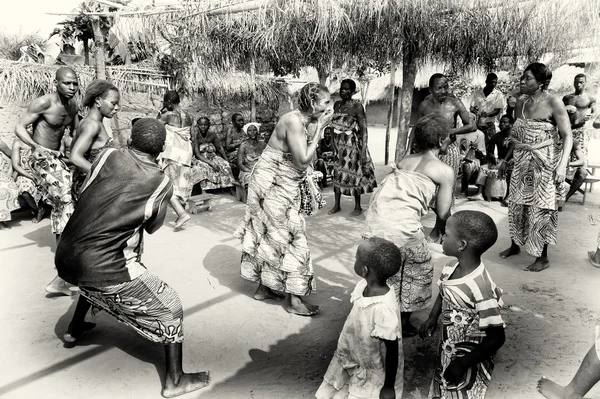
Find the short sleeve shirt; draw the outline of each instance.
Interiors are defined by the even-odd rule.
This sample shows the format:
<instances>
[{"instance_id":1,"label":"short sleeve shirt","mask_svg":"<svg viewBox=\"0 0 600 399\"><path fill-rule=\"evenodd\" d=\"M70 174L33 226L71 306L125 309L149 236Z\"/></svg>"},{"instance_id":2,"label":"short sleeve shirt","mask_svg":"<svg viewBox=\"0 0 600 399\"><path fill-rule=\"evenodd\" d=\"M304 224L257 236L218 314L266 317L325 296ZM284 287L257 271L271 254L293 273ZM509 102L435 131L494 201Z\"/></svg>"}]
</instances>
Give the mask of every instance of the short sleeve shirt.
<instances>
[{"instance_id":1,"label":"short sleeve shirt","mask_svg":"<svg viewBox=\"0 0 600 399\"><path fill-rule=\"evenodd\" d=\"M478 107L480 112L490 113L499 108L499 109L503 110L505 105L505 95L497 89L493 89L491 93L486 97L483 91L483 88L478 88L473 94L471 102L471 105ZM494 123L500 119L502 111L499 115L491 117L481 117L477 125L482 125L490 122Z\"/></svg>"}]
</instances>

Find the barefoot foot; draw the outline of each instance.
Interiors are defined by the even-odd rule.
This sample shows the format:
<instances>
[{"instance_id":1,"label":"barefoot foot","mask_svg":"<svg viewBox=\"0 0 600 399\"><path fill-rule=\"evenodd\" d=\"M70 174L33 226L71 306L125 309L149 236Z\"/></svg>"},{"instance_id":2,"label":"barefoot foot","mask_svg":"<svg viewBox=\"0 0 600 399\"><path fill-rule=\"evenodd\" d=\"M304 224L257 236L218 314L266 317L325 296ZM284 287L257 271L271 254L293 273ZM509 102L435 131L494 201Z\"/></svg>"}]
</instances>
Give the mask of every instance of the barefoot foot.
<instances>
[{"instance_id":1,"label":"barefoot foot","mask_svg":"<svg viewBox=\"0 0 600 399\"><path fill-rule=\"evenodd\" d=\"M255 300L261 301L269 299L271 299L279 301L284 299L285 295L276 292L265 286L261 285L259 285L259 286L253 297L254 297Z\"/></svg>"},{"instance_id":2,"label":"barefoot foot","mask_svg":"<svg viewBox=\"0 0 600 399\"><path fill-rule=\"evenodd\" d=\"M96 324L89 322L84 322L81 324L73 325L69 325L67 332L63 336L64 341L71 344L75 343L85 331L88 331L94 328Z\"/></svg>"},{"instance_id":3,"label":"barefoot foot","mask_svg":"<svg viewBox=\"0 0 600 399\"><path fill-rule=\"evenodd\" d=\"M191 217L192 216L188 213L186 212L177 218L174 230L176 231L182 228L188 222Z\"/></svg>"},{"instance_id":4,"label":"barefoot foot","mask_svg":"<svg viewBox=\"0 0 600 399\"><path fill-rule=\"evenodd\" d=\"M57 276L51 283L46 286L45 291L50 294L69 296L71 296L78 292L78 288L73 285L68 283L61 278Z\"/></svg>"},{"instance_id":5,"label":"barefoot foot","mask_svg":"<svg viewBox=\"0 0 600 399\"><path fill-rule=\"evenodd\" d=\"M524 269L525 271L538 272L547 269L550 265L549 261L547 258L543 257L538 257L535 262L528 266Z\"/></svg>"},{"instance_id":6,"label":"barefoot foot","mask_svg":"<svg viewBox=\"0 0 600 399\"><path fill-rule=\"evenodd\" d=\"M40 222L43 218L45 213L45 209L43 206L39 206L37 212L34 219L33 218L32 223L36 224Z\"/></svg>"},{"instance_id":7,"label":"barefoot foot","mask_svg":"<svg viewBox=\"0 0 600 399\"><path fill-rule=\"evenodd\" d=\"M538 382L537 388L540 393L545 397L549 399L565 399L565 388L546 378L542 377Z\"/></svg>"},{"instance_id":8,"label":"barefoot foot","mask_svg":"<svg viewBox=\"0 0 600 399\"><path fill-rule=\"evenodd\" d=\"M511 247L499 253L499 256L503 259L505 259L509 257L514 255L518 255L520 252L520 247L515 245L511 245Z\"/></svg>"},{"instance_id":9,"label":"barefoot foot","mask_svg":"<svg viewBox=\"0 0 600 399\"><path fill-rule=\"evenodd\" d=\"M600 251L589 251L588 254L588 259L593 266L597 268L600 268Z\"/></svg>"},{"instance_id":10,"label":"barefoot foot","mask_svg":"<svg viewBox=\"0 0 600 399\"><path fill-rule=\"evenodd\" d=\"M210 375L208 371L204 372L194 373L183 373L177 382L170 380L168 376L161 393L164 398L172 398L201 389L209 385L210 381Z\"/></svg>"},{"instance_id":11,"label":"barefoot foot","mask_svg":"<svg viewBox=\"0 0 600 399\"><path fill-rule=\"evenodd\" d=\"M334 206L329 212L328 210L328 214L331 215L337 213L341 211L341 207L337 206Z\"/></svg>"},{"instance_id":12,"label":"barefoot foot","mask_svg":"<svg viewBox=\"0 0 600 399\"><path fill-rule=\"evenodd\" d=\"M359 209L354 209L350 214L350 216L355 217L361 215L363 213L363 209L361 208L357 208Z\"/></svg>"},{"instance_id":13,"label":"barefoot foot","mask_svg":"<svg viewBox=\"0 0 600 399\"><path fill-rule=\"evenodd\" d=\"M310 304L306 302L301 298L294 295L290 295L290 298L284 309L289 313L295 314L303 316L312 316L316 314L319 310L319 306Z\"/></svg>"},{"instance_id":14,"label":"barefoot foot","mask_svg":"<svg viewBox=\"0 0 600 399\"><path fill-rule=\"evenodd\" d=\"M467 197L468 200L471 201L483 201L484 199L482 194L475 194L477 195Z\"/></svg>"}]
</instances>

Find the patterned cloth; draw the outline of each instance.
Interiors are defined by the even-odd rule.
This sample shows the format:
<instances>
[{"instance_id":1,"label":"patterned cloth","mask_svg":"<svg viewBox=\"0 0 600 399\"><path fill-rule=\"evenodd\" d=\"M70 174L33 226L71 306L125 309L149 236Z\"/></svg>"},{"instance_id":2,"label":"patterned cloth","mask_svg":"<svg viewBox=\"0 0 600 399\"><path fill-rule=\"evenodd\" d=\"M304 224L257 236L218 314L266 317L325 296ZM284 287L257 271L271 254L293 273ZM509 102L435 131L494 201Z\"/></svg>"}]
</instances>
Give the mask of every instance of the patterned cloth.
<instances>
[{"instance_id":1,"label":"patterned cloth","mask_svg":"<svg viewBox=\"0 0 600 399\"><path fill-rule=\"evenodd\" d=\"M40 186L33 180L27 177L21 175L15 172L15 180L17 185L19 189L19 195L23 195L25 193L29 194L32 197L36 204L38 204L42 198L42 190ZM32 151L29 146L25 146L25 148L20 148L20 159L21 167L33 176L35 176L35 173L31 167L31 155Z\"/></svg>"},{"instance_id":2,"label":"patterned cloth","mask_svg":"<svg viewBox=\"0 0 600 399\"><path fill-rule=\"evenodd\" d=\"M241 274L244 279L260 283L273 290L296 295L308 295L315 289L314 272L305 231L305 221L300 212L301 195L299 185L305 177L305 172L295 167L290 153L284 153L267 145L255 166L249 180L246 211L244 219L234 235L242 240Z\"/></svg>"},{"instance_id":3,"label":"patterned cloth","mask_svg":"<svg viewBox=\"0 0 600 399\"><path fill-rule=\"evenodd\" d=\"M503 304L501 297L502 292L492 280L483 263L476 269L466 276L456 279L450 279L458 264L455 260L444 267L438 284L442 298L441 337L437 358L436 366L429 394L429 399L483 399L490 381L494 366L493 357L484 360L476 365L469 368L458 385L450 388L443 377L445 371L451 361L470 351L486 337L485 329L489 327L505 327L500 311Z\"/></svg>"},{"instance_id":4,"label":"patterned cloth","mask_svg":"<svg viewBox=\"0 0 600 399\"><path fill-rule=\"evenodd\" d=\"M573 139L578 141L584 157L584 163L583 167L586 168L588 160L588 149L590 138L590 131L586 126L576 129L572 129L572 135Z\"/></svg>"},{"instance_id":5,"label":"patterned cloth","mask_svg":"<svg viewBox=\"0 0 600 399\"><path fill-rule=\"evenodd\" d=\"M366 297L362 295L367 285L367 281L362 278L351 295L353 306L341 332L336 350L324 377L324 380L316 394L316 399L347 398L378 398L385 381L385 372L386 350L385 343L381 340L398 341L398 363L394 388L397 399L402 398L403 386L403 375L404 361L400 317L400 313L393 289L389 290L387 294L373 297Z\"/></svg>"},{"instance_id":6,"label":"patterned cloth","mask_svg":"<svg viewBox=\"0 0 600 399\"><path fill-rule=\"evenodd\" d=\"M85 159L92 164L93 164L95 160L102 151L108 148L113 148L114 144L112 137L102 146L98 148L94 149L90 148L84 155ZM85 173L76 169L74 172L73 191L73 195L76 200L78 200L80 193L82 187L86 177L87 177L87 173Z\"/></svg>"},{"instance_id":7,"label":"patterned cloth","mask_svg":"<svg viewBox=\"0 0 600 399\"><path fill-rule=\"evenodd\" d=\"M460 142L456 141L449 145L445 154L439 154L438 157L439 160L451 167L454 172L455 180L459 173L461 162L460 151L459 147L459 143Z\"/></svg>"},{"instance_id":8,"label":"patterned cloth","mask_svg":"<svg viewBox=\"0 0 600 399\"><path fill-rule=\"evenodd\" d=\"M63 160L63 154L58 151L45 148L41 146L43 157L39 159L31 157L31 166L34 171L39 183L42 188L42 198L53 207L50 215L52 234L61 234L74 210L74 203L72 195L72 177L71 172Z\"/></svg>"},{"instance_id":9,"label":"patterned cloth","mask_svg":"<svg viewBox=\"0 0 600 399\"><path fill-rule=\"evenodd\" d=\"M557 223L558 213L556 205L563 185L556 185L554 181L554 171L561 157L561 148L557 127L548 121L531 120L519 118L515 123L512 130L510 140L516 145L513 152L514 168L510 183L508 202L509 206L509 226L511 238L519 245L525 245L527 252L532 255L537 257L541 256L544 244L556 244Z\"/></svg>"},{"instance_id":10,"label":"patterned cloth","mask_svg":"<svg viewBox=\"0 0 600 399\"><path fill-rule=\"evenodd\" d=\"M143 274L133 280L118 284L99 287L80 286L80 293L94 306L93 315L102 309L119 321L135 329L138 334L151 341L163 344L179 343L183 341L183 312L181 303L177 294L172 288L151 272L146 270Z\"/></svg>"},{"instance_id":11,"label":"patterned cloth","mask_svg":"<svg viewBox=\"0 0 600 399\"><path fill-rule=\"evenodd\" d=\"M191 195L193 189L191 168L193 153L191 143L191 127L175 127L167 124L165 127L167 132L165 144L165 151L159 156L161 167L173 184L174 191L173 195L177 197L181 201L186 201Z\"/></svg>"},{"instance_id":12,"label":"patterned cloth","mask_svg":"<svg viewBox=\"0 0 600 399\"><path fill-rule=\"evenodd\" d=\"M374 166L368 150L366 149L367 159L362 159L361 155L363 148L367 146L363 141L363 137L361 136L357 118L352 115L337 113L333 116L331 124L334 133L333 138L337 151L337 158L335 165L333 180L334 187L340 190L343 195L354 196L372 192L377 186L374 170Z\"/></svg>"},{"instance_id":13,"label":"patterned cloth","mask_svg":"<svg viewBox=\"0 0 600 399\"><path fill-rule=\"evenodd\" d=\"M389 240L399 247L402 256L399 260L401 267L399 272L388 280L388 284L394 287L402 312L409 312L416 311L424 308L432 295L433 263L425 238L421 218L428 213L429 205L436 191L436 186L427 176L418 172L402 170L394 168L394 171L383 180L381 186L372 197L371 202L366 214L365 231L362 236L366 238L376 236Z\"/></svg>"},{"instance_id":14,"label":"patterned cloth","mask_svg":"<svg viewBox=\"0 0 600 399\"><path fill-rule=\"evenodd\" d=\"M11 211L21 208L18 201L19 189L13 178L13 174L11 160L4 154L0 152L0 222L9 221L11 220Z\"/></svg>"},{"instance_id":15,"label":"patterned cloth","mask_svg":"<svg viewBox=\"0 0 600 399\"><path fill-rule=\"evenodd\" d=\"M234 179L230 164L227 161L216 154L216 149L213 143L203 143L198 146L200 154L205 158L209 160L217 166L216 171L206 163L198 159L194 158L192 162L191 175L191 186L199 183L202 189L206 190L230 187L234 185Z\"/></svg>"}]
</instances>

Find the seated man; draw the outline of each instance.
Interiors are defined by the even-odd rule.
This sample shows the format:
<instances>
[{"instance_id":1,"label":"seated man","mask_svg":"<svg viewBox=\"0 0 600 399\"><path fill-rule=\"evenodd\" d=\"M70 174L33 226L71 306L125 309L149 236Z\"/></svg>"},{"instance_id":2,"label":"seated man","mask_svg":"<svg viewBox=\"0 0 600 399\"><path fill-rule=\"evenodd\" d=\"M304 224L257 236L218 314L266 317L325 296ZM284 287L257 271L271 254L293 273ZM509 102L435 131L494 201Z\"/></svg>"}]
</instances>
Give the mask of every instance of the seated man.
<instances>
[{"instance_id":1,"label":"seated man","mask_svg":"<svg viewBox=\"0 0 600 399\"><path fill-rule=\"evenodd\" d=\"M143 230L152 235L163 223L173 191L173 185L157 164L157 157L164 150L166 133L164 125L158 120L143 117L133 126L128 149L108 149L96 159L81 190L81 196L73 214L65 227L56 251L55 262L59 276L66 281L79 287L81 293L72 320L64 337L65 342L75 343L84 331L94 326L84 320L91 305L106 311L147 339L164 345L166 358L166 378L162 393L163 397L173 397L205 387L209 382L209 372L189 374L182 371L183 310L177 293L141 263Z\"/></svg>"},{"instance_id":2,"label":"seated man","mask_svg":"<svg viewBox=\"0 0 600 399\"><path fill-rule=\"evenodd\" d=\"M324 136L317 148L317 159L315 163L315 170L320 172L323 176L319 183L322 189L327 186L327 177L333 175L336 151L333 141L332 134L332 127L327 127L324 131Z\"/></svg>"},{"instance_id":3,"label":"seated man","mask_svg":"<svg viewBox=\"0 0 600 399\"><path fill-rule=\"evenodd\" d=\"M493 135L489 142L487 150L488 163L479 169L477 176L476 183L478 187L478 193L474 196L468 197L469 200L483 200L483 192L490 174L496 174L495 178L502 179L506 179L506 187L508 187L511 170L509 166L506 170L506 176L498 172L490 173L491 170L497 171L501 163L505 161L508 154L510 159L508 138L510 137L513 121L511 116L504 114L500 120L500 132ZM505 199L508 189L502 197L503 205L505 205ZM498 154L498 159L496 159L495 152Z\"/></svg>"},{"instance_id":4,"label":"seated man","mask_svg":"<svg viewBox=\"0 0 600 399\"><path fill-rule=\"evenodd\" d=\"M460 136L459 146L460 154L462 161L461 191L465 196L468 195L468 188L469 184L474 184L479 170L486 160L486 147L485 134L479 130L474 131L476 132L467 133ZM471 114L472 118L475 120L476 116Z\"/></svg>"}]
</instances>

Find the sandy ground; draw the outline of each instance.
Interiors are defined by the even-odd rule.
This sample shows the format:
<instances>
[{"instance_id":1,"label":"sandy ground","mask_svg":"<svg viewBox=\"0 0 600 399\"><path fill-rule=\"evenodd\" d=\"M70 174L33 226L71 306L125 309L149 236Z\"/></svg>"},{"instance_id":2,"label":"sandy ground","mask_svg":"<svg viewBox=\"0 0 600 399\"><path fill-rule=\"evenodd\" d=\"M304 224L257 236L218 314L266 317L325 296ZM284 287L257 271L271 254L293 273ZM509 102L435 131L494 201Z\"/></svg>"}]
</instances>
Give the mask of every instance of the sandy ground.
<instances>
[{"instance_id":1,"label":"sandy ground","mask_svg":"<svg viewBox=\"0 0 600 399\"><path fill-rule=\"evenodd\" d=\"M147 267L167 281L180 294L185 314L184 369L188 371L211 370L211 387L185 396L189 398L242 399L296 399L313 397L335 348L338 336L350 308L349 295L358 279L352 268L356 246L364 219L348 217L353 205L350 199L344 199L342 213L329 217L325 211L307 219L308 236L316 272L318 290L311 299L322 306L322 312L312 319L289 315L278 304L252 300L255 285L239 278L240 245L232 235L244 212L244 204L235 202L229 195L219 194L212 211L194 216L185 231L173 233L174 214L169 214L165 226L154 235L146 237L144 260ZM0 355L0 396L8 398L106 398L159 398L164 375L162 346L148 342L102 312L96 318L97 327L81 339L81 346L65 349L60 338L66 329L75 306L75 297L46 297L44 287L54 277L53 262L54 241L47 219L38 225L31 224L28 213L20 213L11 224L12 229L0 231L0 290L2 297L0 304L0 339L5 348ZM507 342L498 354L488 398L542 398L535 390L537 379L543 374L565 385L575 372L593 340L593 328L600 320L600 270L592 268L586 259L586 251L595 248L599 225L592 226L588 218L593 214L600 220L598 187L583 207L576 195L559 218L559 245L550 248L551 268L538 274L522 271L533 259L525 253L504 262L496 255L509 244L506 209L496 203L470 203L458 200L456 209L479 209L491 215L498 224L501 239L483 258L495 282L504 290ZM428 341L413 338L405 340L405 398L427 398L437 337ZM383 128L371 128L370 146L380 178L390 170L383 166ZM450 259L441 254L441 245L432 245L437 279L441 269ZM425 321L427 309L415 314L415 321ZM325 193L329 208L333 204L332 191L329 187ZM425 225L431 228L434 220L432 213L425 218ZM600 386L587 396L600 398ZM368 194L362 201L368 205Z\"/></svg>"}]
</instances>

